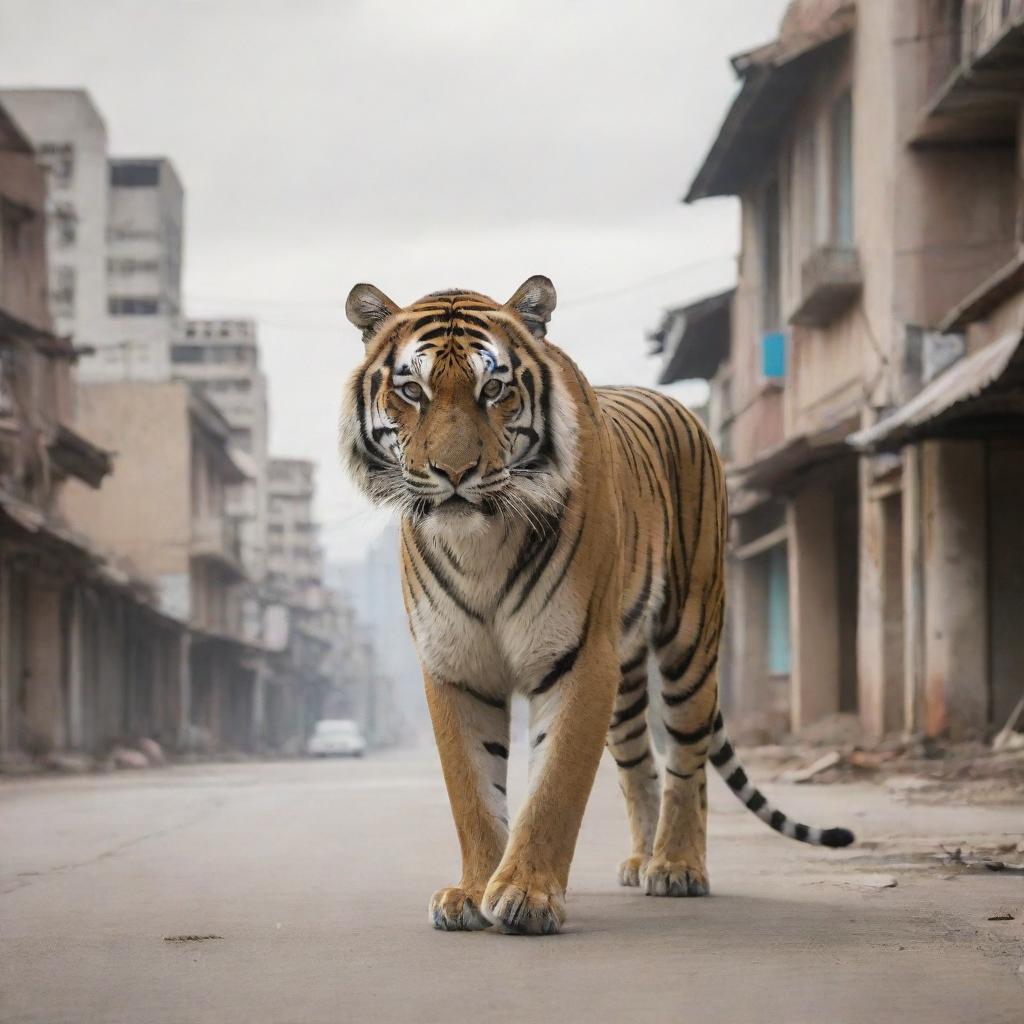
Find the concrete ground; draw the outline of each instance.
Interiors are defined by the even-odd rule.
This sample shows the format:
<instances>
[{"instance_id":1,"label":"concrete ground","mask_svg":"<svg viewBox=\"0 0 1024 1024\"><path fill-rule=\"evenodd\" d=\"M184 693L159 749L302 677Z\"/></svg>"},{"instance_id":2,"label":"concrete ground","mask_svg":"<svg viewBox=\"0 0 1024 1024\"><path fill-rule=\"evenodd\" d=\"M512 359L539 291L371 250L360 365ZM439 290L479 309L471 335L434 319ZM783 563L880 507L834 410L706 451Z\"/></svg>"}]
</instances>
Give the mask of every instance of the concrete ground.
<instances>
[{"instance_id":1,"label":"concrete ground","mask_svg":"<svg viewBox=\"0 0 1024 1024\"><path fill-rule=\"evenodd\" d=\"M1023 807L909 806L880 788L864 785L766 787L786 810L821 825L850 824L865 843L835 853L776 837L717 784L712 789L710 869L714 894L710 899L662 900L617 887L614 868L626 849L626 827L613 769L603 765L578 846L565 933L548 939L434 931L427 925L427 899L434 888L457 881L456 843L436 760L430 751L373 756L363 761L228 764L180 767L103 777L47 778L0 782L0 1022L115 1024L421 1022L483 1019L495 1022L651 1021L896 1022L1019 1024L1024 1018L1024 877L943 867L928 856L939 848L1011 842L1024 836ZM879 872L897 878L897 887L872 888ZM165 941L181 935L217 935L204 941ZM989 921L1002 912L1015 920Z\"/></svg>"}]
</instances>

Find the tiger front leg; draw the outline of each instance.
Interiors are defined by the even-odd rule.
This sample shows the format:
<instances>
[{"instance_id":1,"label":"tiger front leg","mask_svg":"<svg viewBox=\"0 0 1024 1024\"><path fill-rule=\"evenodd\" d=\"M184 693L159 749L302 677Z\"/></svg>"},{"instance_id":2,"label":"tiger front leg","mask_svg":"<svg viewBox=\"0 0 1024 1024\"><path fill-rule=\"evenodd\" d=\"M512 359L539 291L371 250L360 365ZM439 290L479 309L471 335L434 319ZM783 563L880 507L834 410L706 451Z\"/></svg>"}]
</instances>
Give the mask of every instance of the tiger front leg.
<instances>
[{"instance_id":1,"label":"tiger front leg","mask_svg":"<svg viewBox=\"0 0 1024 1024\"><path fill-rule=\"evenodd\" d=\"M559 931L565 919L565 890L580 825L601 756L618 675L618 667L614 649L609 643L596 643L591 647L560 658L549 672L530 692L530 775L528 792L512 830L508 846L484 893L483 914L502 932L522 934L551 934Z\"/></svg>"},{"instance_id":2,"label":"tiger front leg","mask_svg":"<svg viewBox=\"0 0 1024 1024\"><path fill-rule=\"evenodd\" d=\"M484 890L505 849L508 836L506 787L509 733L509 703L469 687L435 680L425 671L426 695L462 855L462 876L457 885L437 890L430 899L429 920L439 930L477 930L491 926L481 912Z\"/></svg>"}]
</instances>

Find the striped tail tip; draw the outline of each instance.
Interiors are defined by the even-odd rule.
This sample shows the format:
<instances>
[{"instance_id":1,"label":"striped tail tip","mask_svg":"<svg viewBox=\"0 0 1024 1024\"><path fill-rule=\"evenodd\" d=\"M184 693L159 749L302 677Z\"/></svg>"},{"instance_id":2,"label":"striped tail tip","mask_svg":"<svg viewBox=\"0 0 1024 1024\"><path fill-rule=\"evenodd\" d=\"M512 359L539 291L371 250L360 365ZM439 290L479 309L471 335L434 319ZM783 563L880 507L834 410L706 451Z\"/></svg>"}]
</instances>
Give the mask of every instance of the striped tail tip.
<instances>
[{"instance_id":1,"label":"striped tail tip","mask_svg":"<svg viewBox=\"0 0 1024 1024\"><path fill-rule=\"evenodd\" d=\"M855 840L854 834L846 828L837 827L823 830L821 834L821 845L834 848L841 848L851 845Z\"/></svg>"}]
</instances>

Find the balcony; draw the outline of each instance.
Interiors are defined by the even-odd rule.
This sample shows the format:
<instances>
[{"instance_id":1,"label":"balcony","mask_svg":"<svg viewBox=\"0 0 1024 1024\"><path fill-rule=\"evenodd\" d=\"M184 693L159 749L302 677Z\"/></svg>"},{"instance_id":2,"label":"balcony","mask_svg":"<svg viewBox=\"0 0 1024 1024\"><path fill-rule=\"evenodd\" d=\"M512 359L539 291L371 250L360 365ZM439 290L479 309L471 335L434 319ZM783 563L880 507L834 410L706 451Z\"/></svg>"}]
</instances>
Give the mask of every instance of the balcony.
<instances>
[{"instance_id":1,"label":"balcony","mask_svg":"<svg viewBox=\"0 0 1024 1024\"><path fill-rule=\"evenodd\" d=\"M1014 138L1021 95L1024 91L1024 0L963 0L959 39L950 39L955 57L938 86L929 98L910 139L913 144L1007 142Z\"/></svg>"},{"instance_id":2,"label":"balcony","mask_svg":"<svg viewBox=\"0 0 1024 1024\"><path fill-rule=\"evenodd\" d=\"M856 249L840 247L822 247L804 261L801 270L801 300L789 319L791 324L809 327L826 327L853 304L862 292L863 279Z\"/></svg>"},{"instance_id":3,"label":"balcony","mask_svg":"<svg viewBox=\"0 0 1024 1024\"><path fill-rule=\"evenodd\" d=\"M208 517L197 517L193 521L190 554L192 558L216 563L230 575L242 580L246 575L242 562L242 554L240 536L237 522L226 517Z\"/></svg>"}]
</instances>

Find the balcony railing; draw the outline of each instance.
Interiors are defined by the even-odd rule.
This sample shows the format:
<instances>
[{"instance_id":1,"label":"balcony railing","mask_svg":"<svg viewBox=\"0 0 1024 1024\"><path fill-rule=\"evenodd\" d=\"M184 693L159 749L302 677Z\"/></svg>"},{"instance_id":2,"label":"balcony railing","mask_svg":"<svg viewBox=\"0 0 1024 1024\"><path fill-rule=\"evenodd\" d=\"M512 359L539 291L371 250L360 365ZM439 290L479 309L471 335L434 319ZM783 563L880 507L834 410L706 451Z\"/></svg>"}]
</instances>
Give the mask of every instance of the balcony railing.
<instances>
[{"instance_id":1,"label":"balcony railing","mask_svg":"<svg viewBox=\"0 0 1024 1024\"><path fill-rule=\"evenodd\" d=\"M955 22L950 23L950 45L947 55L933 59L928 70L929 91L920 118L910 137L913 144L1007 142L1014 138L1021 94L1024 90L1024 0L963 0L957 36Z\"/></svg>"},{"instance_id":2,"label":"balcony railing","mask_svg":"<svg viewBox=\"0 0 1024 1024\"><path fill-rule=\"evenodd\" d=\"M861 292L863 281L858 255L855 249L840 247L822 247L804 261L801 270L801 297L799 305L790 317L790 323L803 326L824 327L831 323L855 301Z\"/></svg>"},{"instance_id":3,"label":"balcony railing","mask_svg":"<svg viewBox=\"0 0 1024 1024\"><path fill-rule=\"evenodd\" d=\"M208 516L193 519L191 553L193 557L214 560L238 574L243 576L241 541L237 522L226 517L216 517Z\"/></svg>"}]
</instances>

